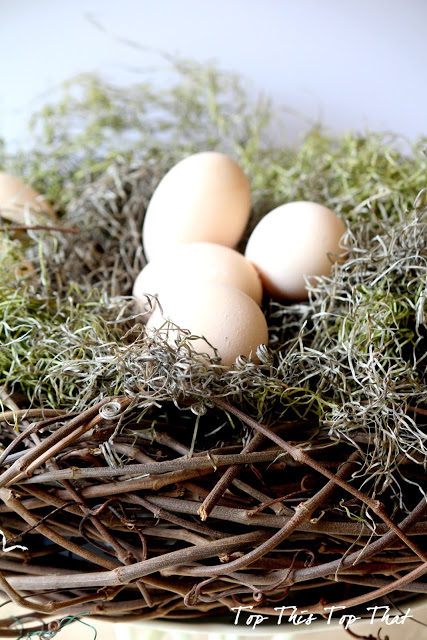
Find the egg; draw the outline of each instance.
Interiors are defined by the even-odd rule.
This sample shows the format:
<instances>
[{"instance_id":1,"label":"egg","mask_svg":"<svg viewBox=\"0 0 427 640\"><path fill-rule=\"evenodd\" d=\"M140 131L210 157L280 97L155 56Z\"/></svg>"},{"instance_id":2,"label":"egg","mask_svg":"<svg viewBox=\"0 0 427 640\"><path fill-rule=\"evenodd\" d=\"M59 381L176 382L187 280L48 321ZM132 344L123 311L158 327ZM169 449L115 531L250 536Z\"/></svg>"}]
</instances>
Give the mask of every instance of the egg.
<instances>
[{"instance_id":1,"label":"egg","mask_svg":"<svg viewBox=\"0 0 427 640\"><path fill-rule=\"evenodd\" d=\"M170 286L181 287L188 284L198 283L202 284L211 280L224 283L237 288L249 295L257 304L261 303L263 291L261 281L254 265L246 259L243 255L231 248L212 243L198 242L180 245L170 250L167 256L158 258L148 263L136 278L133 288L133 294L141 311L149 311L150 307L145 294L157 295Z\"/></svg>"},{"instance_id":2,"label":"egg","mask_svg":"<svg viewBox=\"0 0 427 640\"><path fill-rule=\"evenodd\" d=\"M4 172L0 172L0 217L10 221L17 225L26 225L45 224L53 219L56 219L56 215L53 209L40 193L20 179Z\"/></svg>"},{"instance_id":3,"label":"egg","mask_svg":"<svg viewBox=\"0 0 427 640\"><path fill-rule=\"evenodd\" d=\"M154 296L158 294L160 288L159 284L162 280L163 270L162 271L163 263L160 261L153 261L146 264L144 268L139 273L134 282L132 293L136 301L138 312L147 314L154 310L155 306L155 300L149 299L149 296Z\"/></svg>"},{"instance_id":4,"label":"egg","mask_svg":"<svg viewBox=\"0 0 427 640\"><path fill-rule=\"evenodd\" d=\"M222 365L231 366L238 355L251 356L253 361L257 361L256 348L262 344L268 345L268 330L266 320L259 306L245 293L227 284L212 281L178 289L174 287L164 291L158 297L164 313L157 307L145 327L149 336L155 330L165 331L168 343L174 346L179 334L178 329L167 326L167 320L199 337L191 341L191 347L201 354L205 353L211 356L215 355L213 347L217 349ZM203 338L213 346L209 346Z\"/></svg>"},{"instance_id":5,"label":"egg","mask_svg":"<svg viewBox=\"0 0 427 640\"><path fill-rule=\"evenodd\" d=\"M340 246L340 241L346 230L345 223L332 211L319 203L304 201L298 201L281 205L263 217L251 233L245 251L245 256L257 266L266 292L280 299L303 300L308 298L305 277L310 281L310 276L329 276L333 262L345 257L345 251Z\"/></svg>"},{"instance_id":6,"label":"egg","mask_svg":"<svg viewBox=\"0 0 427 640\"><path fill-rule=\"evenodd\" d=\"M191 155L178 163L163 177L153 194L146 212L142 233L145 256L149 262L157 257L166 255L171 248L177 245L193 242L211 242L231 247L236 246L241 238L249 218L251 200L250 185L247 177L239 165L227 155L218 152L206 151Z\"/></svg>"}]
</instances>

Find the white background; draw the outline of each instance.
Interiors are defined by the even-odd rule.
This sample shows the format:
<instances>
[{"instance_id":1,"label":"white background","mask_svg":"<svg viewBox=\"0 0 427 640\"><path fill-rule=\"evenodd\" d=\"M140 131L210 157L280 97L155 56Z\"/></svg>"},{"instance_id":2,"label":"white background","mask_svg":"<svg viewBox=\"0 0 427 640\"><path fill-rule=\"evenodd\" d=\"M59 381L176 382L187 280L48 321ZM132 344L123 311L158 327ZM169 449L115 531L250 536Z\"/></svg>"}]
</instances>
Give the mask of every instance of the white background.
<instances>
[{"instance_id":1,"label":"white background","mask_svg":"<svg viewBox=\"0 0 427 640\"><path fill-rule=\"evenodd\" d=\"M52 98L52 92L60 82L79 72L94 71L115 82L124 84L144 79L147 68L159 68L163 65L157 51L187 56L201 62L216 60L221 68L241 72L254 88L271 96L276 104L285 106L301 115L287 116L288 136L292 138L307 126L307 121L320 120L333 130L358 129L390 130L412 137L426 133L427 95L427 0L69 0L0 0L0 136L9 142L21 144L26 138L25 124L30 113ZM124 38L139 44L139 48L124 43Z\"/></svg>"}]
</instances>

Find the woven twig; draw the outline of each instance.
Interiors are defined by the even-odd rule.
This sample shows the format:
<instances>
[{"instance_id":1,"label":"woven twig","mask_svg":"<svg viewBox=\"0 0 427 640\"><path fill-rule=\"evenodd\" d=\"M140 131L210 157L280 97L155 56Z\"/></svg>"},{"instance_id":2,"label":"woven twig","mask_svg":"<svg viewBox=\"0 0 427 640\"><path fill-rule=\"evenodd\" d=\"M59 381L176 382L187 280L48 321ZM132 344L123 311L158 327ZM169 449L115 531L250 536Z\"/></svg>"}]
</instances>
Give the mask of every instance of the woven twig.
<instances>
[{"instance_id":1,"label":"woven twig","mask_svg":"<svg viewBox=\"0 0 427 640\"><path fill-rule=\"evenodd\" d=\"M106 617L175 618L226 613L238 605L252 605L252 611L276 616L284 601L312 613L322 612L325 604L352 608L390 593L426 593L427 585L421 579L427 571L427 556L416 541L427 532L427 523L422 520L427 504L423 498L405 517L387 514L387 507L364 493L351 476L360 463L360 451L351 449L338 466L328 461L328 449L315 452L315 458L278 435L284 425L265 427L228 402L213 397L213 404L240 419L255 431L251 440L240 448L196 450L190 458L188 440L178 441L171 423L168 433L153 431L151 440L137 439L116 464L106 464L98 434L109 425L102 408L116 401L124 412L129 400L109 397L78 415L52 415L22 428L19 436L4 414L2 472L0 476L1 524L9 551L0 558L0 585L12 601L42 614L76 615L83 611ZM353 521L335 507L340 503L355 506L365 504L372 512L367 522ZM16 413L17 422L39 413ZM73 561L57 554L61 549L73 554ZM124 434L116 436L115 444L119 447ZM1 623L6 632L9 621ZM134 464L132 458L146 460Z\"/></svg>"}]
</instances>

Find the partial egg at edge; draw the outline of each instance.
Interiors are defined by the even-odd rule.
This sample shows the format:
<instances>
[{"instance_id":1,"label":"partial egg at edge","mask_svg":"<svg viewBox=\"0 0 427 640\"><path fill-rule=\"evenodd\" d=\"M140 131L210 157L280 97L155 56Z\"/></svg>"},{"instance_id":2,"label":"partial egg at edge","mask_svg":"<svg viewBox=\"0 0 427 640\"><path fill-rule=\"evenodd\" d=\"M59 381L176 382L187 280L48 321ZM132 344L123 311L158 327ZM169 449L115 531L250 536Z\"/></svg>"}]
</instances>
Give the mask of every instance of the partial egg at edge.
<instances>
[{"instance_id":1,"label":"partial egg at edge","mask_svg":"<svg viewBox=\"0 0 427 640\"><path fill-rule=\"evenodd\" d=\"M18 225L33 224L45 224L50 220L56 220L57 216L54 210L44 197L32 187L19 178L10 174L0 171L0 216Z\"/></svg>"}]
</instances>

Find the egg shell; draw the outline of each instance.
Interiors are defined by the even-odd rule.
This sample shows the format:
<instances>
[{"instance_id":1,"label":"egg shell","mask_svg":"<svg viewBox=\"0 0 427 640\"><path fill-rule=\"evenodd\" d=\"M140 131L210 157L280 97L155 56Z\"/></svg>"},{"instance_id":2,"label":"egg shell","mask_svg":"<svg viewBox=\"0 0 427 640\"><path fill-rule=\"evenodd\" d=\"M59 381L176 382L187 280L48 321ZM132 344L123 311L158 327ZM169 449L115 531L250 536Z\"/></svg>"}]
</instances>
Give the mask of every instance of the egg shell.
<instances>
[{"instance_id":1,"label":"egg shell","mask_svg":"<svg viewBox=\"0 0 427 640\"><path fill-rule=\"evenodd\" d=\"M241 238L249 218L251 200L250 185L247 177L239 165L226 155L218 152L207 151L191 155L178 163L163 177L153 194L147 209L143 226L143 243L145 255L148 261L166 253L174 246L191 242L211 242L231 247L235 247Z\"/></svg>"},{"instance_id":2,"label":"egg shell","mask_svg":"<svg viewBox=\"0 0 427 640\"><path fill-rule=\"evenodd\" d=\"M279 206L263 217L251 233L245 251L245 256L257 266L265 291L273 296L281 299L302 300L307 299L308 293L304 277L317 276L329 276L333 262L344 257L346 252L338 245L346 229L344 222L331 210L320 204L307 201L296 201Z\"/></svg>"},{"instance_id":3,"label":"egg shell","mask_svg":"<svg viewBox=\"0 0 427 640\"><path fill-rule=\"evenodd\" d=\"M263 293L261 281L255 266L240 253L228 247L212 243L197 242L180 245L170 250L167 256L158 258L148 263L136 278L133 289L133 294L137 300L140 311L148 312L150 307L145 294L157 295L166 288L173 286L182 288L183 285L198 283L202 284L209 281L221 282L237 288L249 295L257 304L261 303Z\"/></svg>"},{"instance_id":4,"label":"egg shell","mask_svg":"<svg viewBox=\"0 0 427 640\"><path fill-rule=\"evenodd\" d=\"M42 224L57 218L53 209L40 193L20 179L4 172L0 172L0 216L5 219L11 221L17 225L25 225Z\"/></svg>"},{"instance_id":5,"label":"egg shell","mask_svg":"<svg viewBox=\"0 0 427 640\"><path fill-rule=\"evenodd\" d=\"M253 361L257 361L256 350L259 345L268 343L268 327L264 316L259 306L244 292L225 284L214 282L208 282L203 285L193 286L178 290L174 288L162 292L159 298L163 313L157 307L146 325L148 335L164 326L169 344L174 345L179 333L178 329L166 327L168 319L182 329L187 329L194 335L201 337L191 341L191 346L199 353L206 353L214 357L215 353L202 337L218 350L223 365L231 366L238 355L252 356Z\"/></svg>"},{"instance_id":6,"label":"egg shell","mask_svg":"<svg viewBox=\"0 0 427 640\"><path fill-rule=\"evenodd\" d=\"M144 268L139 273L134 282L132 293L136 300L138 311L142 313L147 314L154 310L156 303L148 296L156 296L159 292L159 284L162 280L162 263L158 264L156 263L160 261L153 261L146 264Z\"/></svg>"}]
</instances>

